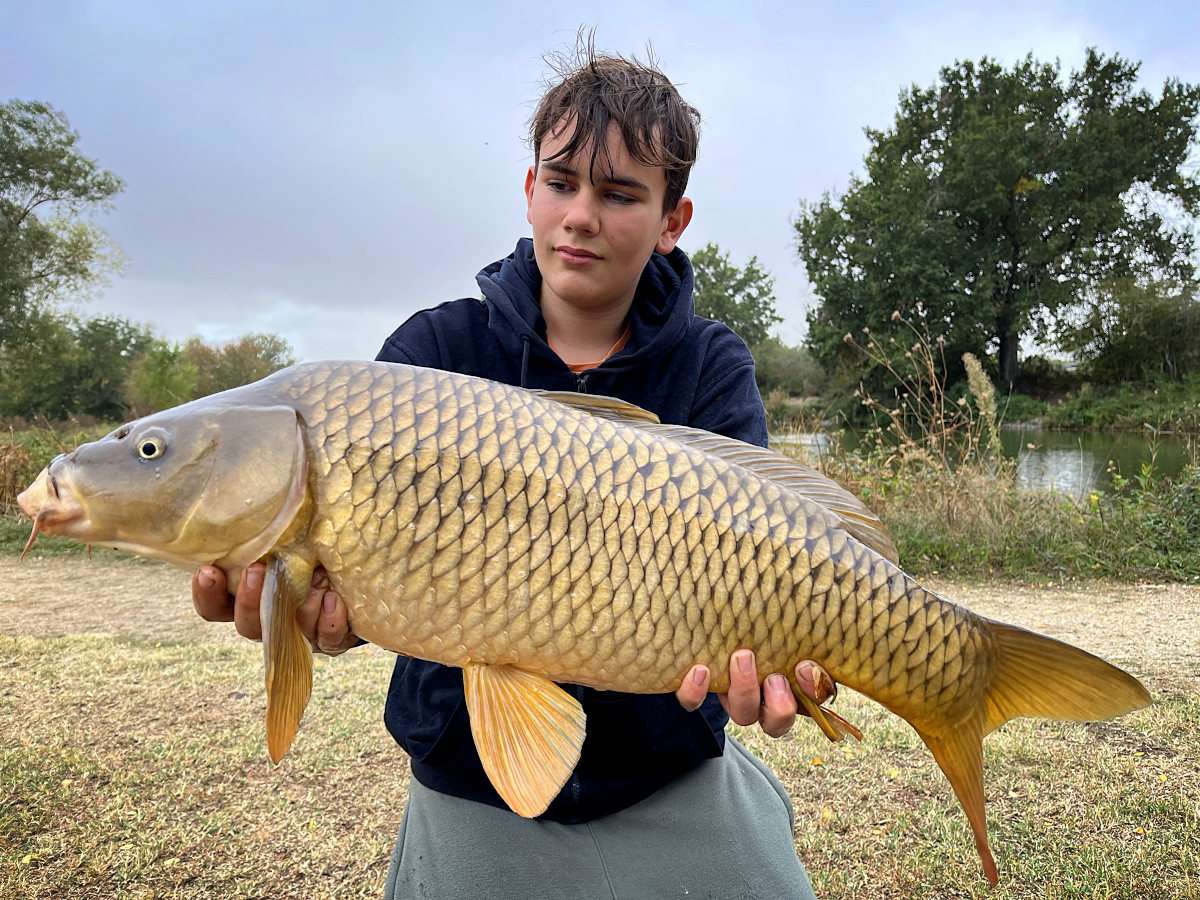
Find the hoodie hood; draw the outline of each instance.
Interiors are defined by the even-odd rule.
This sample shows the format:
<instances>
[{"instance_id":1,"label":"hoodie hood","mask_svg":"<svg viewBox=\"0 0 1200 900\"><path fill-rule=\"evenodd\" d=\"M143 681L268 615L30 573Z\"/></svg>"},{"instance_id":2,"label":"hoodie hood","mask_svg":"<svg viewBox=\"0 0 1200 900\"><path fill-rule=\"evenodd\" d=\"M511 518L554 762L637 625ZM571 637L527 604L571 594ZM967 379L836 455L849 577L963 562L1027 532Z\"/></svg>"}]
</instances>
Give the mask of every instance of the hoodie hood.
<instances>
[{"instance_id":1,"label":"hoodie hood","mask_svg":"<svg viewBox=\"0 0 1200 900\"><path fill-rule=\"evenodd\" d=\"M692 296L694 284L692 267L686 254L677 247L668 255L653 253L642 273L629 314L630 339L622 350L596 368L598 375L634 369L647 360L665 355L685 337L695 315ZM567 369L546 342L546 325L540 307L541 274L536 263L531 239L522 237L511 255L484 268L476 277L488 308L488 325L506 351L527 362L530 357Z\"/></svg>"}]
</instances>

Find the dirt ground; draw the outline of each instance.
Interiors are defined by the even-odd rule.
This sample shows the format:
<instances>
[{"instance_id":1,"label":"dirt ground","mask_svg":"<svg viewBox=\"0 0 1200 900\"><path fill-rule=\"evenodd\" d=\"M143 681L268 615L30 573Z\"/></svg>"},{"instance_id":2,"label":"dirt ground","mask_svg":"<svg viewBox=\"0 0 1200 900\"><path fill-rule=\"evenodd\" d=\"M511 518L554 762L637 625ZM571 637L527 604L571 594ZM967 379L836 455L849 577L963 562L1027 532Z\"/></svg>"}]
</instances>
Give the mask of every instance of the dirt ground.
<instances>
[{"instance_id":1,"label":"dirt ground","mask_svg":"<svg viewBox=\"0 0 1200 900\"><path fill-rule=\"evenodd\" d=\"M207 623L195 613L190 597L190 574L180 569L162 564L139 561L90 560L77 556L31 557L22 562L11 556L0 556L0 635L46 638L74 634L88 634L158 640L240 640L231 626Z\"/></svg>"}]
</instances>

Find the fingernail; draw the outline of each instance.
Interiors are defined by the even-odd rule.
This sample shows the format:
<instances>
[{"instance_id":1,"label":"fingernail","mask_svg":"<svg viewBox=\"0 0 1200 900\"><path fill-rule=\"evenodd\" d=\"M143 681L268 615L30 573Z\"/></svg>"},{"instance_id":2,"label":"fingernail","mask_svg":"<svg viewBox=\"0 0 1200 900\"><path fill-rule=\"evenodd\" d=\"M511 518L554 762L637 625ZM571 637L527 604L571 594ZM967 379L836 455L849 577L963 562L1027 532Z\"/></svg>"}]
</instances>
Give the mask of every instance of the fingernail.
<instances>
[{"instance_id":1,"label":"fingernail","mask_svg":"<svg viewBox=\"0 0 1200 900\"><path fill-rule=\"evenodd\" d=\"M336 602L337 596L334 592L330 591L324 594L322 602L322 607L324 614L331 615L334 611L336 607Z\"/></svg>"},{"instance_id":2,"label":"fingernail","mask_svg":"<svg viewBox=\"0 0 1200 900\"><path fill-rule=\"evenodd\" d=\"M801 663L797 668L797 679L802 689L811 694L815 692L817 677L814 667L805 663Z\"/></svg>"},{"instance_id":3,"label":"fingernail","mask_svg":"<svg viewBox=\"0 0 1200 900\"><path fill-rule=\"evenodd\" d=\"M737 665L739 670L743 673L751 673L753 666L753 654L749 651L738 651L735 655L737 659Z\"/></svg>"},{"instance_id":4,"label":"fingernail","mask_svg":"<svg viewBox=\"0 0 1200 900\"><path fill-rule=\"evenodd\" d=\"M254 589L261 587L263 579L263 569L257 566L253 566L247 570L245 578L247 587Z\"/></svg>"},{"instance_id":5,"label":"fingernail","mask_svg":"<svg viewBox=\"0 0 1200 900\"><path fill-rule=\"evenodd\" d=\"M215 583L215 575L212 569L206 568L201 568L198 573L197 580L201 587L206 588L212 587Z\"/></svg>"},{"instance_id":6,"label":"fingernail","mask_svg":"<svg viewBox=\"0 0 1200 900\"><path fill-rule=\"evenodd\" d=\"M703 666L696 666L693 671L693 682L697 685L702 685L707 681L709 674L707 667Z\"/></svg>"},{"instance_id":7,"label":"fingernail","mask_svg":"<svg viewBox=\"0 0 1200 900\"><path fill-rule=\"evenodd\" d=\"M775 693L783 693L786 689L786 682L781 674L775 673L769 676L767 680L767 686L769 690Z\"/></svg>"}]
</instances>

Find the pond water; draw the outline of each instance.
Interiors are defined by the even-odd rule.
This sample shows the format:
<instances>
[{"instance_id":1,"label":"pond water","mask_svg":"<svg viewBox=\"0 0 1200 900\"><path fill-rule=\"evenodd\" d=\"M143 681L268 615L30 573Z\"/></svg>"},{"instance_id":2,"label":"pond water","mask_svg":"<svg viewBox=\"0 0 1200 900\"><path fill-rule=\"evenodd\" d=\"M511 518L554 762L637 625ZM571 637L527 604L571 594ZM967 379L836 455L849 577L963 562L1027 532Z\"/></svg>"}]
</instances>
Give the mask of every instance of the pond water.
<instances>
[{"instance_id":1,"label":"pond water","mask_svg":"<svg viewBox=\"0 0 1200 900\"><path fill-rule=\"evenodd\" d=\"M1131 478L1138 474L1143 464L1153 462L1156 473L1169 476L1177 475L1186 464L1200 459L1200 435L1153 435L1143 433L1121 432L1065 432L1034 429L1005 429L1000 433L1005 456L1017 459L1017 481L1022 488L1056 490L1082 500L1092 489L1107 490L1111 487L1110 461L1122 476ZM771 434L772 446L802 446L813 459L829 447L829 435L821 433ZM847 430L843 438L844 445L851 450L858 442L858 434Z\"/></svg>"}]
</instances>

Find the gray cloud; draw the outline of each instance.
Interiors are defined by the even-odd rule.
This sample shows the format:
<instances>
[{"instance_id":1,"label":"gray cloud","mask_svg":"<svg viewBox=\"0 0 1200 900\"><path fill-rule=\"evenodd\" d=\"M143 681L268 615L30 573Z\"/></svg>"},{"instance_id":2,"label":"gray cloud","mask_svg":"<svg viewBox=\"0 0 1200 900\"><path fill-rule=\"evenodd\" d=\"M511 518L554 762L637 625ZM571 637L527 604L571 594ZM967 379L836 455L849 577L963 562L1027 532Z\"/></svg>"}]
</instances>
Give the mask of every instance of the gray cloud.
<instances>
[{"instance_id":1,"label":"gray cloud","mask_svg":"<svg viewBox=\"0 0 1200 900\"><path fill-rule=\"evenodd\" d=\"M0 15L0 83L8 96L47 100L64 110L83 138L84 149L128 182L113 212L101 220L128 259L127 269L88 306L151 322L171 337L227 338L254 329L287 335L303 358L372 356L388 332L414 311L449 298L475 294L474 274L527 232L520 186L528 158L523 131L546 70L540 54L569 44L579 23L596 26L600 46L637 53L651 40L664 67L704 116L701 156L689 190L698 208L684 248L716 239L740 262L755 253L776 278L786 340L800 338L809 291L789 228L801 202L844 187L866 149L863 126L886 127L904 86L931 83L943 64L988 53L1008 61L1029 53L1077 65L1089 43L1145 61L1146 84L1155 88L1167 75L1200 81L1194 49L1200 14L1183 2L1139 9L1135 23L1122 4L1024 4L966 12L918 2L857 12L760 4L734 14L727 4L691 4L685 16L622 2L583 12L516 4L369 4L343 7L274 5L30 4Z\"/></svg>"}]
</instances>

